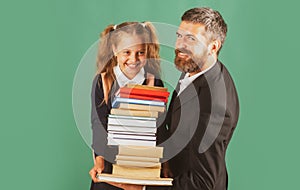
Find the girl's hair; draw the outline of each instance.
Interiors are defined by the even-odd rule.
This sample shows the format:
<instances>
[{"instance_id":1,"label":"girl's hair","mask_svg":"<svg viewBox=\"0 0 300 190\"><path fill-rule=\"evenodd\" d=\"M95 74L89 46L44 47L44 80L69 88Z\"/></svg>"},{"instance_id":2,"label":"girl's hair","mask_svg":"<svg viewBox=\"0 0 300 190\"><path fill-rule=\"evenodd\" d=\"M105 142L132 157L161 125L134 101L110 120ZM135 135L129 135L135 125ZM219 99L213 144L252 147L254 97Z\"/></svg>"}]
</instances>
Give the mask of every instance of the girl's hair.
<instances>
[{"instance_id":1,"label":"girl's hair","mask_svg":"<svg viewBox=\"0 0 300 190\"><path fill-rule=\"evenodd\" d=\"M120 42L124 33L140 37L146 46L146 63L144 67L146 72L153 74L157 78L161 77L160 76L159 46L154 27L150 22L142 22L144 23L136 22L125 22L118 25L111 25L107 26L101 34L97 58L97 74L104 74L102 80L103 85L105 82L106 89L104 89L105 97L107 97L111 89L112 84L116 79L113 69L117 64L117 60L113 52L113 46L116 47L118 46L118 42Z\"/></svg>"}]
</instances>

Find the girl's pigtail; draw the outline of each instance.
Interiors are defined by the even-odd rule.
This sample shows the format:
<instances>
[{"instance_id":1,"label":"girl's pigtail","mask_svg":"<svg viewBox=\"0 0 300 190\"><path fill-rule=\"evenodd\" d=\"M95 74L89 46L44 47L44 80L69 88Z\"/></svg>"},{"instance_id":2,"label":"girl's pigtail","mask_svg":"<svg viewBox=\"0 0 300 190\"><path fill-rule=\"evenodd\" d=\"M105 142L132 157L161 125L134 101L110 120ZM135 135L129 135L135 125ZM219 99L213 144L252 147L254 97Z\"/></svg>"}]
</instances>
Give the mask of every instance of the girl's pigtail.
<instances>
[{"instance_id":1,"label":"girl's pigtail","mask_svg":"<svg viewBox=\"0 0 300 190\"><path fill-rule=\"evenodd\" d=\"M161 73L160 67L160 63L159 48L159 44L156 33L155 29L151 22L143 22L145 29L147 29L149 36L149 41L147 41L147 45L148 57L149 61L148 61L146 66L149 71L150 72L155 75L156 78L160 78L160 71Z\"/></svg>"},{"instance_id":2,"label":"girl's pigtail","mask_svg":"<svg viewBox=\"0 0 300 190\"><path fill-rule=\"evenodd\" d=\"M107 89L103 89L104 95L104 100L107 104L108 100L108 94L110 93L111 87L112 84L115 79L115 75L114 74L113 69L117 62L113 52L112 45L112 37L111 37L114 30L114 25L110 25L105 28L103 32L101 33L97 59L97 74L103 75L102 76L102 83L106 85L102 85L102 86Z\"/></svg>"}]
</instances>

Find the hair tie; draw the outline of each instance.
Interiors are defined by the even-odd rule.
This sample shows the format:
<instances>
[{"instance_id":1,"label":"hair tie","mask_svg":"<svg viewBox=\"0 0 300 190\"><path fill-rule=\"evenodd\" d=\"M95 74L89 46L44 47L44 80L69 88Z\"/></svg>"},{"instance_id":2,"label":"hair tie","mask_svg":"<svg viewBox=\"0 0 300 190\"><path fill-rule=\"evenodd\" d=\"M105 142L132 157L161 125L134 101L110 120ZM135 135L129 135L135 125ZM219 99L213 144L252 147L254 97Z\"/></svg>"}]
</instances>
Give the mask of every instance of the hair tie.
<instances>
[{"instance_id":1,"label":"hair tie","mask_svg":"<svg viewBox=\"0 0 300 190\"><path fill-rule=\"evenodd\" d=\"M117 25L116 23L113 27L114 31L115 29L116 31Z\"/></svg>"},{"instance_id":2,"label":"hair tie","mask_svg":"<svg viewBox=\"0 0 300 190\"><path fill-rule=\"evenodd\" d=\"M146 24L143 22L139 23L145 28Z\"/></svg>"}]
</instances>

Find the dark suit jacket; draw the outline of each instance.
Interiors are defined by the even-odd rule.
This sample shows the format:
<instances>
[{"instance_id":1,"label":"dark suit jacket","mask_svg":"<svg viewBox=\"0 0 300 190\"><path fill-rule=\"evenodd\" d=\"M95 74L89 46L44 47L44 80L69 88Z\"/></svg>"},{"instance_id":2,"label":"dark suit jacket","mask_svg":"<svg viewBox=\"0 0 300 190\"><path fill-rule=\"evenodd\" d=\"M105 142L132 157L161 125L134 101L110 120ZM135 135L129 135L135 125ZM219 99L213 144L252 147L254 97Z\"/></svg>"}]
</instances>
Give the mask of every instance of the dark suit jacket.
<instances>
[{"instance_id":1,"label":"dark suit jacket","mask_svg":"<svg viewBox=\"0 0 300 190\"><path fill-rule=\"evenodd\" d=\"M176 91L174 91L167 115L166 123L166 127L159 127L158 134L159 141L165 141L159 146L164 146L164 156L168 161L172 172L174 176L173 187L147 187L147 189L199 190L223 190L227 189L227 174L225 162L225 158L226 150L238 121L239 111L239 105L237 93L232 79L229 73L222 63L218 62L208 71L197 78L178 96Z\"/></svg>"}]
</instances>

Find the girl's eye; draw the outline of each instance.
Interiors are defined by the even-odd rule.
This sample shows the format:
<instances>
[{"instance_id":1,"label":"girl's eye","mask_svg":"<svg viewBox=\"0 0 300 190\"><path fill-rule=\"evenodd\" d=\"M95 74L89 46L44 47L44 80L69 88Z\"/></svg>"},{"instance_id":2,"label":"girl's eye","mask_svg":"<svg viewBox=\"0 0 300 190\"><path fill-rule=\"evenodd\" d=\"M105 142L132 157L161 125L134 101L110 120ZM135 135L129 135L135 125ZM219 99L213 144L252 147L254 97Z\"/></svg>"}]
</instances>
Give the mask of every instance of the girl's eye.
<instances>
[{"instance_id":1,"label":"girl's eye","mask_svg":"<svg viewBox=\"0 0 300 190\"><path fill-rule=\"evenodd\" d=\"M124 56L125 55L129 55L130 53L130 51L123 51Z\"/></svg>"},{"instance_id":2,"label":"girl's eye","mask_svg":"<svg viewBox=\"0 0 300 190\"><path fill-rule=\"evenodd\" d=\"M144 51L140 51L139 50L138 55L145 55L145 52Z\"/></svg>"}]
</instances>

